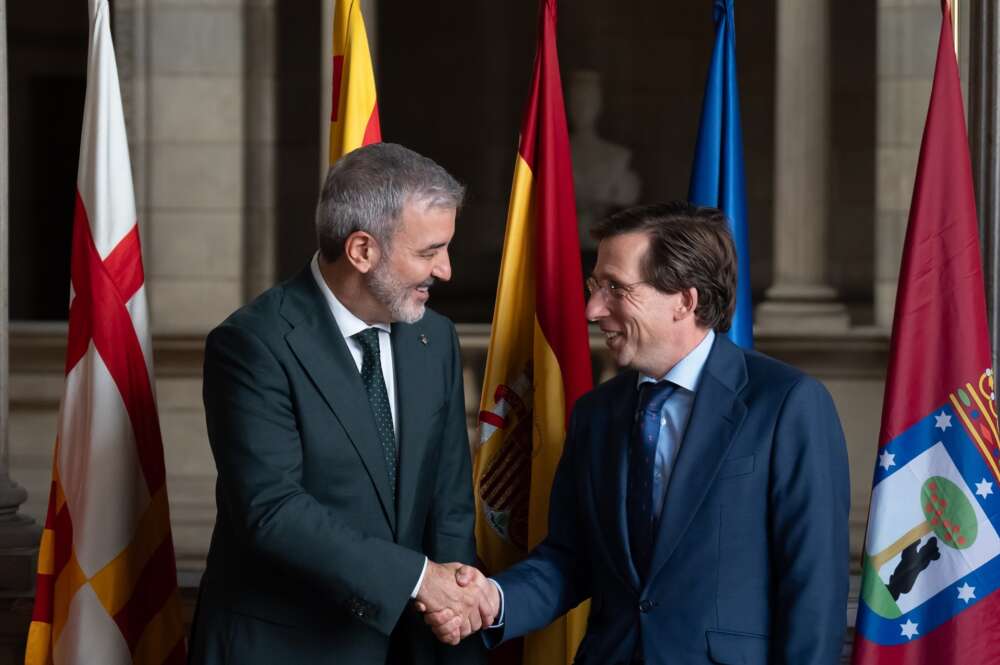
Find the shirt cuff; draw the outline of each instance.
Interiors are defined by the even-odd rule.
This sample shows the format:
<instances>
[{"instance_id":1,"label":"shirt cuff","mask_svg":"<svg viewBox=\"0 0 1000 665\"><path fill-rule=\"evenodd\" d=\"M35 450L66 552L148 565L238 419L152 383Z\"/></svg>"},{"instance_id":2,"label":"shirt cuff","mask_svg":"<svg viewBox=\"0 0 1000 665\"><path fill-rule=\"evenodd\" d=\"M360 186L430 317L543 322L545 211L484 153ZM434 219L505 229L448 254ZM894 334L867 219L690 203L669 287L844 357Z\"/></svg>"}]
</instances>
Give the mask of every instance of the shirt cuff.
<instances>
[{"instance_id":1,"label":"shirt cuff","mask_svg":"<svg viewBox=\"0 0 1000 665\"><path fill-rule=\"evenodd\" d=\"M504 615L505 611L504 594L501 586L492 578L487 578L490 583L492 583L499 593L500 603L499 611L494 623L486 628L498 628L504 626Z\"/></svg>"},{"instance_id":2,"label":"shirt cuff","mask_svg":"<svg viewBox=\"0 0 1000 665\"><path fill-rule=\"evenodd\" d=\"M428 562L428 558L425 556L423 567L420 575L412 592L410 596L411 599L416 599L422 584L427 568Z\"/></svg>"}]
</instances>

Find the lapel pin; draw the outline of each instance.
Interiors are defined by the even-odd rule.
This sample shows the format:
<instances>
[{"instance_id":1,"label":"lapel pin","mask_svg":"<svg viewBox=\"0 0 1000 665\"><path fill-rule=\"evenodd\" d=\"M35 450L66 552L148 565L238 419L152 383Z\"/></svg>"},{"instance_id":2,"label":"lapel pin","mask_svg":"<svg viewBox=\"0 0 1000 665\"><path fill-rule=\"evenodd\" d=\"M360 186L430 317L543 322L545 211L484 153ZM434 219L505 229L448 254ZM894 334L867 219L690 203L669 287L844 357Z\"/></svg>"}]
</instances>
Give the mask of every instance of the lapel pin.
<instances>
[{"instance_id":1,"label":"lapel pin","mask_svg":"<svg viewBox=\"0 0 1000 665\"><path fill-rule=\"evenodd\" d=\"M428 337L424 334L419 334L419 342L425 346L427 346L429 342Z\"/></svg>"}]
</instances>

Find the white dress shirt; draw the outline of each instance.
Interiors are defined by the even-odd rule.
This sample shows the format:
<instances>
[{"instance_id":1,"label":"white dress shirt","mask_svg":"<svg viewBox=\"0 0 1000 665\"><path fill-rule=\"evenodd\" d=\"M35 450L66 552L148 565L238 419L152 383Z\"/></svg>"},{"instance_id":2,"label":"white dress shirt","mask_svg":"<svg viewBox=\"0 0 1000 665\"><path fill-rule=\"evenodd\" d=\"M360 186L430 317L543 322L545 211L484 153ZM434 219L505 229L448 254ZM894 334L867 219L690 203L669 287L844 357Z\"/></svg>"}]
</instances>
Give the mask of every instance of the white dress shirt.
<instances>
[{"instance_id":1,"label":"white dress shirt","mask_svg":"<svg viewBox=\"0 0 1000 665\"><path fill-rule=\"evenodd\" d=\"M393 427L397 443L399 442L399 428L397 411L394 366L391 341L391 326L379 323L370 325L359 318L340 302L326 283L319 269L318 252L313 258L310 265L313 276L320 290L327 302L337 325L344 338L359 373L362 369L363 357L363 350L359 342L352 336L368 328L379 329L379 352L382 372L393 420ZM419 590L426 572L428 559L425 555L424 566L410 597L415 598Z\"/></svg>"},{"instance_id":2,"label":"white dress shirt","mask_svg":"<svg viewBox=\"0 0 1000 665\"><path fill-rule=\"evenodd\" d=\"M315 280L330 308L332 314L360 373L363 361L363 350L358 340L353 338L354 335L368 328L376 328L379 332L379 352L382 372L392 415L394 431L397 441L399 440L394 367L391 342L391 329L388 324L378 323L370 325L359 318L340 302L326 283L319 269L317 252L311 262L311 269Z\"/></svg>"}]
</instances>

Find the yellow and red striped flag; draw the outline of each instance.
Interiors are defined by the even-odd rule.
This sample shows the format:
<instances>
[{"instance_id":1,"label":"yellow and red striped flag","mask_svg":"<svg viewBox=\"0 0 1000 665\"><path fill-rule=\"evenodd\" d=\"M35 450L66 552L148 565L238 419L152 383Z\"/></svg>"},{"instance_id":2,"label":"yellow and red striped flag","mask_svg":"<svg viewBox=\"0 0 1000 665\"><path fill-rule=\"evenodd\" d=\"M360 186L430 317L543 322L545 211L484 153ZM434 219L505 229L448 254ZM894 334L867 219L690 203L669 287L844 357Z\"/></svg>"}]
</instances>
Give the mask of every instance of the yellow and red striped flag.
<instances>
[{"instance_id":1,"label":"yellow and red striped flag","mask_svg":"<svg viewBox=\"0 0 1000 665\"><path fill-rule=\"evenodd\" d=\"M333 27L333 62L331 120L329 150L329 161L331 165L344 155L361 146L381 142L381 135L375 82L366 31L359 0L333 0L335 4Z\"/></svg>"},{"instance_id":2,"label":"yellow and red striped flag","mask_svg":"<svg viewBox=\"0 0 1000 665\"><path fill-rule=\"evenodd\" d=\"M474 459L478 516L476 531L479 557L489 572L497 572L515 562L546 536L549 496L554 473L561 455L569 414L577 398L593 386L585 313L571 159L556 45L556 0L540 0L538 42L530 97L524 114L516 161L481 404L479 448ZM585 629L587 607L581 607L525 640L523 662L527 665L570 663Z\"/></svg>"},{"instance_id":3,"label":"yellow and red striped flag","mask_svg":"<svg viewBox=\"0 0 1000 665\"><path fill-rule=\"evenodd\" d=\"M26 665L171 665L185 662L184 632L170 527L162 443L155 402L148 316L133 186L115 57L110 33L108 0L90 0L90 47L72 243L71 288L65 386L60 411L48 510L39 555L35 602L25 658Z\"/></svg>"}]
</instances>

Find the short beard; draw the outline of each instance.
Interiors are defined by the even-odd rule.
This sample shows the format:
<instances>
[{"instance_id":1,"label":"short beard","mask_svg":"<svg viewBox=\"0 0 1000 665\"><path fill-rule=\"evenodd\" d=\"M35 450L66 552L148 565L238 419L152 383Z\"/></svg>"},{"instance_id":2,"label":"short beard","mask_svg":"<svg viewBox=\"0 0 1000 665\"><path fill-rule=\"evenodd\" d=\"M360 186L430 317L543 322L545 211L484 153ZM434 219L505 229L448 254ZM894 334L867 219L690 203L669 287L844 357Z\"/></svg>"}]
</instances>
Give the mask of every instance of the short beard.
<instances>
[{"instance_id":1,"label":"short beard","mask_svg":"<svg viewBox=\"0 0 1000 665\"><path fill-rule=\"evenodd\" d=\"M383 258L366 277L367 284L375 298L389 310L390 320L394 322L401 322L409 324L415 323L423 317L426 309L425 304L411 302L409 298L410 287L402 283L392 272L389 266L388 256ZM418 286L430 286L434 281L433 278Z\"/></svg>"}]
</instances>

